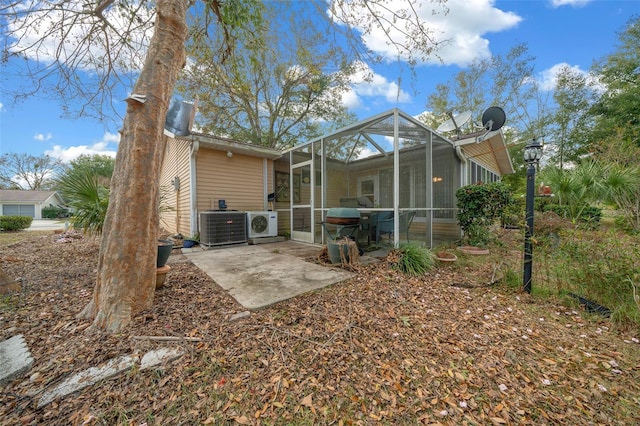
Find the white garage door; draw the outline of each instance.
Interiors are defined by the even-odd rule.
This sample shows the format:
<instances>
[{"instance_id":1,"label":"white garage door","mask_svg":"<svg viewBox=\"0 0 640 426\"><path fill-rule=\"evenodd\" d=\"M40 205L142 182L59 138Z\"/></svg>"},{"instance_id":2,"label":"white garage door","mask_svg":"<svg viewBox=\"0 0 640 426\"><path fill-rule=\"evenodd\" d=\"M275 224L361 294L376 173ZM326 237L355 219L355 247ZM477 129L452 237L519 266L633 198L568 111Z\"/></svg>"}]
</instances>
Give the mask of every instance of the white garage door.
<instances>
[{"instance_id":1,"label":"white garage door","mask_svg":"<svg viewBox=\"0 0 640 426\"><path fill-rule=\"evenodd\" d=\"M3 205L3 215L8 216L28 216L34 218L35 216L35 205L30 205Z\"/></svg>"}]
</instances>

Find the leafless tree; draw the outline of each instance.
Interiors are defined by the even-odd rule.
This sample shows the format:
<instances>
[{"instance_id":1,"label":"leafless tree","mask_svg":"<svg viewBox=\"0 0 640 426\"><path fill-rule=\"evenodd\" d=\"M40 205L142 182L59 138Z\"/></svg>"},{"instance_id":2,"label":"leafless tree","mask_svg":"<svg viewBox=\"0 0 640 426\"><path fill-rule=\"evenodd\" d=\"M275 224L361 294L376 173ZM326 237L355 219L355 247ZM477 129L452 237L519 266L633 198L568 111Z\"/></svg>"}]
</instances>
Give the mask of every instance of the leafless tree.
<instances>
[{"instance_id":1,"label":"leafless tree","mask_svg":"<svg viewBox=\"0 0 640 426\"><path fill-rule=\"evenodd\" d=\"M49 189L49 184L56 174L63 166L61 161L47 155L37 156L24 153L8 153L0 156L0 187L7 189L13 189L44 190Z\"/></svg>"}]
</instances>

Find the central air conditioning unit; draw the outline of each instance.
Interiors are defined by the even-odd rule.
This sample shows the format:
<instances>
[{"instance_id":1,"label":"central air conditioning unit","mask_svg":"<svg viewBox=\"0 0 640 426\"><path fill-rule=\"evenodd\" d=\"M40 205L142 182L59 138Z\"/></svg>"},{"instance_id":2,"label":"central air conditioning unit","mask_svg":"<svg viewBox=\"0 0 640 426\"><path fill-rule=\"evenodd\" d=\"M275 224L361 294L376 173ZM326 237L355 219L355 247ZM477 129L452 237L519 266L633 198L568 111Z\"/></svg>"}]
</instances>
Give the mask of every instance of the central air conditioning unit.
<instances>
[{"instance_id":1,"label":"central air conditioning unit","mask_svg":"<svg viewBox=\"0 0 640 426\"><path fill-rule=\"evenodd\" d=\"M209 246L240 243L245 243L247 240L247 216L245 212L229 211L208 211L200 213L200 242L202 245Z\"/></svg>"},{"instance_id":2,"label":"central air conditioning unit","mask_svg":"<svg viewBox=\"0 0 640 426\"><path fill-rule=\"evenodd\" d=\"M277 236L277 212L269 211L255 211L251 212L247 212L247 223L248 235L250 239L264 237L273 237Z\"/></svg>"}]
</instances>

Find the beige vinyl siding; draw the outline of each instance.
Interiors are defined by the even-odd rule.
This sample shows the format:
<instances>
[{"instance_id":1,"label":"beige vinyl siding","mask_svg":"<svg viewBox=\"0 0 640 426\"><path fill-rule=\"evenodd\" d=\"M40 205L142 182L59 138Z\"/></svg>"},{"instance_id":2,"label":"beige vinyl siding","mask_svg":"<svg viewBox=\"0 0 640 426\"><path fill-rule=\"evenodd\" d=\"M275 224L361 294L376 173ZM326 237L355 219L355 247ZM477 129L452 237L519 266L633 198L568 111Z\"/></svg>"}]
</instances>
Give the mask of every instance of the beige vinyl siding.
<instances>
[{"instance_id":1,"label":"beige vinyl siding","mask_svg":"<svg viewBox=\"0 0 640 426\"><path fill-rule=\"evenodd\" d=\"M163 230L169 233L179 233L186 237L190 235L190 142L167 137L167 141L160 181L161 195L161 212L160 225ZM176 176L179 180L179 190L176 191L173 182Z\"/></svg>"},{"instance_id":2,"label":"beige vinyl siding","mask_svg":"<svg viewBox=\"0 0 640 426\"><path fill-rule=\"evenodd\" d=\"M462 147L463 152L467 158L498 175L500 175L500 168L497 162L495 155L491 152L488 144L470 144Z\"/></svg>"},{"instance_id":3,"label":"beige vinyl siding","mask_svg":"<svg viewBox=\"0 0 640 426\"><path fill-rule=\"evenodd\" d=\"M267 194L264 193L264 158L234 154L230 159L224 151L202 149L198 152L196 165L197 173L197 208L198 212L217 209L219 200L225 200L228 209L242 211L264 211L264 202L268 193L272 192L273 168L272 161L267 160L268 169L267 176L268 181Z\"/></svg>"}]
</instances>

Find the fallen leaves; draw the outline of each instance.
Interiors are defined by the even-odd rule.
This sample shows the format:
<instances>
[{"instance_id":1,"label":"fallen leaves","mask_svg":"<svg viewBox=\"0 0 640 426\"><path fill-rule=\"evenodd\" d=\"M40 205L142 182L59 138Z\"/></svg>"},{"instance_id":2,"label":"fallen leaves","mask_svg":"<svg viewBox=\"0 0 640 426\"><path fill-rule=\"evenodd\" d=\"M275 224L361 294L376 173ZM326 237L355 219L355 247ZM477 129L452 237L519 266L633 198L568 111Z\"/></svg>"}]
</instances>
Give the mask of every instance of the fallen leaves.
<instances>
[{"instance_id":1,"label":"fallen leaves","mask_svg":"<svg viewBox=\"0 0 640 426\"><path fill-rule=\"evenodd\" d=\"M634 424L640 407L640 359L637 336L615 332L602 323L590 323L574 311L546 303L538 307L536 299L490 287L453 287L451 283L487 283L494 273L494 265L444 267L421 278L408 278L390 269L387 263L357 267L357 276L349 282L301 296L234 321L228 320L243 309L208 277L181 256L171 256L167 286L156 293L154 308L137 316L127 335L111 336L87 329L89 323L74 318L91 295L98 241L81 240L55 245L50 236L0 249L0 267L21 281L25 291L10 304L1 305L2 337L23 333L36 360L30 375L5 387L0 394L0 416L10 423L64 424L88 422L120 423L124 412L131 424L324 424L355 425L375 423L398 424ZM127 353L140 353L160 345L183 345L189 354L179 361L156 371L132 372L58 402L48 411L35 411L28 396L62 380L71 373ZM133 338L137 336L168 336L169 342Z\"/></svg>"}]
</instances>

